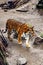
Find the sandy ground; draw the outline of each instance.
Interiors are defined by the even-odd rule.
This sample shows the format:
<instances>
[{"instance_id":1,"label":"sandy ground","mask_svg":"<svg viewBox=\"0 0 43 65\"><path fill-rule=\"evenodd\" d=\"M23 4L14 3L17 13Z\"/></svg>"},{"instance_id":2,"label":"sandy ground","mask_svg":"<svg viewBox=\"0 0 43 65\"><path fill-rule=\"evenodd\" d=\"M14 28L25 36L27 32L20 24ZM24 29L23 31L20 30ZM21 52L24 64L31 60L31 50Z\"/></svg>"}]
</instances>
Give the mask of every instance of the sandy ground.
<instances>
[{"instance_id":1,"label":"sandy ground","mask_svg":"<svg viewBox=\"0 0 43 65\"><path fill-rule=\"evenodd\" d=\"M17 59L20 57L25 57L26 58L28 62L27 61L27 65L43 65L43 44L40 43L40 45L35 45L37 46L31 45L33 46L29 49L22 47L24 46L18 45L17 40L14 40L13 44L11 41L9 44L8 48L7 48L9 52L9 57L7 57L7 62L8 60L9 65L16 65ZM21 22L32 23L30 24L34 25L34 28L40 31L43 31L43 16L40 16L39 13L38 15L36 11L34 14L24 13L16 12L14 9L7 12L4 12L4 11L0 9L0 28L5 28L5 26L7 19L11 18L17 20Z\"/></svg>"},{"instance_id":2,"label":"sandy ground","mask_svg":"<svg viewBox=\"0 0 43 65\"><path fill-rule=\"evenodd\" d=\"M27 61L27 65L43 65L43 44L39 43L41 44L39 45L34 46L36 45L32 45L32 47L27 49L28 48L21 46L23 45L18 45L17 39L16 41L15 38L13 42L9 42L9 45L7 49L8 49L9 53L9 57L7 57L7 62L8 60L9 65L16 65L17 61L18 58L21 57L25 57L26 58L28 62ZM5 28L6 22L8 18L9 20L9 18L17 20L21 22L30 23L33 25L36 30L43 31L43 16L41 16L38 12L34 10L33 12L32 7L32 6L33 5L29 4L30 8L29 6L28 10L29 8L29 12L25 13L21 12L23 13L18 12L17 13L14 9L7 12L4 12L3 9L2 11L0 7L0 29L3 28ZM31 0L31 3L35 5L37 3L35 2L39 0L37 0ZM5 1L7 0L0 0L0 3ZM5 36L6 38L6 35Z\"/></svg>"}]
</instances>

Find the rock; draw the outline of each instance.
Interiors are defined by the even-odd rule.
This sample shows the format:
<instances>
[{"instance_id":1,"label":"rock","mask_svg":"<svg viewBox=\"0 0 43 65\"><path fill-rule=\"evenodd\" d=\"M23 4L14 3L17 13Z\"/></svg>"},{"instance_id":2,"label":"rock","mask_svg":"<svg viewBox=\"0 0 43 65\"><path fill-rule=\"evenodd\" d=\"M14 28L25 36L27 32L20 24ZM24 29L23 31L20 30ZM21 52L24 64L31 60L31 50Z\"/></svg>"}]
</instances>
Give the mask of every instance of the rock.
<instances>
[{"instance_id":1,"label":"rock","mask_svg":"<svg viewBox=\"0 0 43 65\"><path fill-rule=\"evenodd\" d=\"M36 5L37 9L43 9L43 0L39 0L38 4Z\"/></svg>"},{"instance_id":2,"label":"rock","mask_svg":"<svg viewBox=\"0 0 43 65\"><path fill-rule=\"evenodd\" d=\"M4 9L4 12L7 12L7 9Z\"/></svg>"},{"instance_id":3,"label":"rock","mask_svg":"<svg viewBox=\"0 0 43 65\"><path fill-rule=\"evenodd\" d=\"M43 39L39 37L36 37L34 43L32 44L37 45L39 45L37 44L43 43Z\"/></svg>"},{"instance_id":4,"label":"rock","mask_svg":"<svg viewBox=\"0 0 43 65\"><path fill-rule=\"evenodd\" d=\"M0 36L1 41L6 48L8 45L7 39L5 38L1 30L0 31L1 35Z\"/></svg>"},{"instance_id":5,"label":"rock","mask_svg":"<svg viewBox=\"0 0 43 65\"><path fill-rule=\"evenodd\" d=\"M16 7L16 11L23 12L28 12L29 4L28 2L27 4L25 4L17 8Z\"/></svg>"},{"instance_id":6,"label":"rock","mask_svg":"<svg viewBox=\"0 0 43 65\"><path fill-rule=\"evenodd\" d=\"M17 7L18 7L28 2L30 0L19 0L19 1L16 6Z\"/></svg>"},{"instance_id":7,"label":"rock","mask_svg":"<svg viewBox=\"0 0 43 65\"><path fill-rule=\"evenodd\" d=\"M28 12L28 10L17 10L15 11L24 12Z\"/></svg>"},{"instance_id":8,"label":"rock","mask_svg":"<svg viewBox=\"0 0 43 65\"><path fill-rule=\"evenodd\" d=\"M2 43L1 41L0 43L0 65L8 65L6 58L6 52L4 48L5 48L3 44Z\"/></svg>"},{"instance_id":9,"label":"rock","mask_svg":"<svg viewBox=\"0 0 43 65\"><path fill-rule=\"evenodd\" d=\"M27 64L27 60L24 58L20 57L19 59L18 57L17 64L18 65L26 65Z\"/></svg>"},{"instance_id":10,"label":"rock","mask_svg":"<svg viewBox=\"0 0 43 65\"><path fill-rule=\"evenodd\" d=\"M28 2L30 0L15 0L13 1L8 1L5 3L0 4L0 7L3 9L12 9L16 7L16 8Z\"/></svg>"}]
</instances>

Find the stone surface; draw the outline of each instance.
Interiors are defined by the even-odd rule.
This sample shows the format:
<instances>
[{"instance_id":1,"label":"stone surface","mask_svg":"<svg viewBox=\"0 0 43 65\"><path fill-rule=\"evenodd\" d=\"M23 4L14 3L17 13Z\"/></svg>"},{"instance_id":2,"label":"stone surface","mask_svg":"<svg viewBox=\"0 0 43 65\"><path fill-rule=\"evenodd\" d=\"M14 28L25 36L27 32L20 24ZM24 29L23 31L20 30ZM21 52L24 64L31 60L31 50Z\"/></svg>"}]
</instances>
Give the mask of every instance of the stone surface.
<instances>
[{"instance_id":1,"label":"stone surface","mask_svg":"<svg viewBox=\"0 0 43 65\"><path fill-rule=\"evenodd\" d=\"M43 38L39 37L36 37L33 44L36 45L43 43Z\"/></svg>"},{"instance_id":2,"label":"stone surface","mask_svg":"<svg viewBox=\"0 0 43 65\"><path fill-rule=\"evenodd\" d=\"M9 57L7 57L7 62L8 60L9 65L16 65L17 58L21 57L25 57L26 58L28 62L27 65L43 65L43 44L37 45L35 46L34 44L34 48L32 44L32 47L28 49L23 47L20 45L19 46L17 40L14 39L14 42L9 42L9 45L7 49L8 49L9 53ZM2 12L4 11L0 10L0 28L5 28L5 26L7 19L12 18L18 21L28 23L30 23L35 27L33 28L41 31L43 28L43 16L40 15L36 10L31 14L30 12L32 7L32 5L30 5L30 10L29 8L30 11L28 13L24 13L16 12L14 9L7 12ZM37 0L31 0L32 2L30 3L34 3L35 2L36 3ZM5 38L7 35L6 33ZM3 0L3 1L4 1L5 0ZM34 5L35 5L36 4L34 4Z\"/></svg>"},{"instance_id":3,"label":"stone surface","mask_svg":"<svg viewBox=\"0 0 43 65\"><path fill-rule=\"evenodd\" d=\"M26 65L27 61L25 58L20 57L19 59L18 57L17 64L18 65Z\"/></svg>"}]
</instances>

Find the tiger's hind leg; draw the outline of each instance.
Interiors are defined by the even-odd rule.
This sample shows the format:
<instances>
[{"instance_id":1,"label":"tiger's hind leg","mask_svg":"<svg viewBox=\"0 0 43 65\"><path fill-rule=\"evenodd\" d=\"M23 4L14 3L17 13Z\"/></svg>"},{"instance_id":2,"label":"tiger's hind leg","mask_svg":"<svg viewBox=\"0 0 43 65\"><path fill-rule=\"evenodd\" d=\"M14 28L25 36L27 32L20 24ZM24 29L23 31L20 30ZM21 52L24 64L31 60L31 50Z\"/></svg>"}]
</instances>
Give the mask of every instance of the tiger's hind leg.
<instances>
[{"instance_id":1,"label":"tiger's hind leg","mask_svg":"<svg viewBox=\"0 0 43 65\"><path fill-rule=\"evenodd\" d=\"M12 41L14 40L10 37L11 33L11 29L9 29L8 32L8 38L11 42Z\"/></svg>"}]
</instances>

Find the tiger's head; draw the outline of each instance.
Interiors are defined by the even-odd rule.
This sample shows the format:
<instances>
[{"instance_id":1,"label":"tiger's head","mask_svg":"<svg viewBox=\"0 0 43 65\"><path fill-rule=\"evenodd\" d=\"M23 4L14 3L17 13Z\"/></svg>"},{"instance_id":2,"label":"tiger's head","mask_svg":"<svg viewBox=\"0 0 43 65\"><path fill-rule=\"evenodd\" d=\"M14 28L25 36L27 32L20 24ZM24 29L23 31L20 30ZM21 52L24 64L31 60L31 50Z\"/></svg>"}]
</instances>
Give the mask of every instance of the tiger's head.
<instances>
[{"instance_id":1,"label":"tiger's head","mask_svg":"<svg viewBox=\"0 0 43 65\"><path fill-rule=\"evenodd\" d=\"M27 34L31 33L29 34L32 34L32 36L35 36L34 26L31 26L28 24L29 25L25 24L25 33Z\"/></svg>"},{"instance_id":2,"label":"tiger's head","mask_svg":"<svg viewBox=\"0 0 43 65\"><path fill-rule=\"evenodd\" d=\"M29 28L29 33L31 33L33 37L34 36L35 36L34 26L33 26Z\"/></svg>"}]
</instances>

